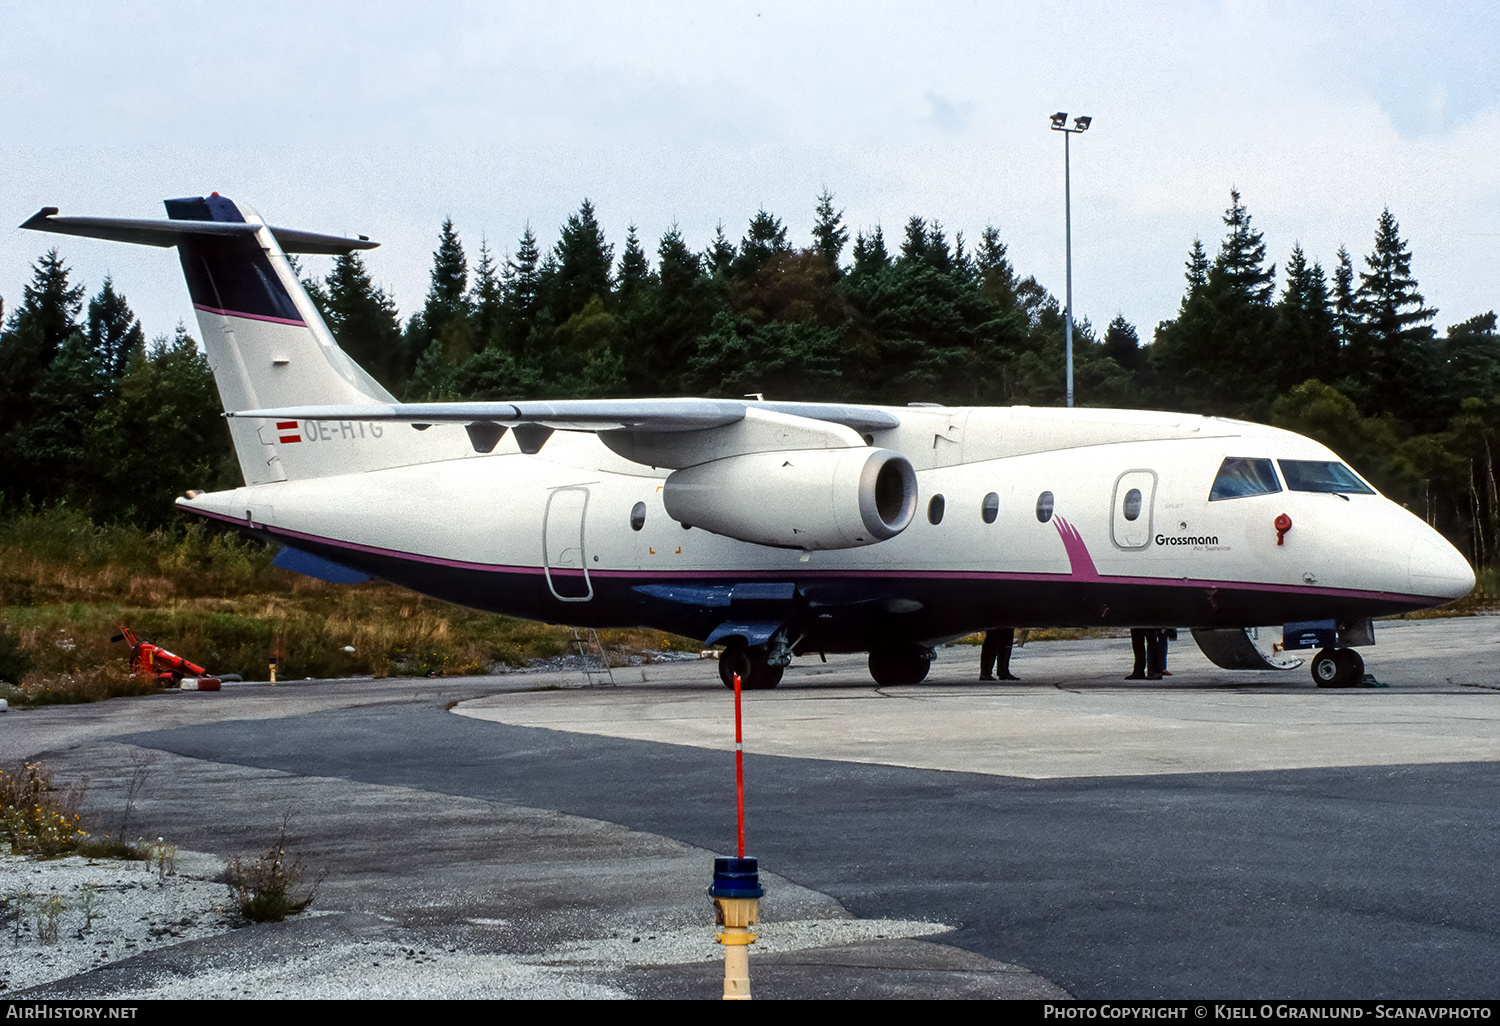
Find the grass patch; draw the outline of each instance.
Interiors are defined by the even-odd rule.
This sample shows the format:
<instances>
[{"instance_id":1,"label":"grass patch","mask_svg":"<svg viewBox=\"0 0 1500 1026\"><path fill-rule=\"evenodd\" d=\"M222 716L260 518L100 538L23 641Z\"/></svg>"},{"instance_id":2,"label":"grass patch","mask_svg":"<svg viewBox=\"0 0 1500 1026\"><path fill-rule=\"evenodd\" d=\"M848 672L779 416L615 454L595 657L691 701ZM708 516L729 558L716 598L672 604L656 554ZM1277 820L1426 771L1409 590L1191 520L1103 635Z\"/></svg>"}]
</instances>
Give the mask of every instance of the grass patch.
<instances>
[{"instance_id":1,"label":"grass patch","mask_svg":"<svg viewBox=\"0 0 1500 1026\"><path fill-rule=\"evenodd\" d=\"M9 843L12 854L52 857L73 852L86 836L78 810L83 796L83 788L55 785L51 769L36 761L24 761L8 769L0 769L0 837Z\"/></svg>"},{"instance_id":2,"label":"grass patch","mask_svg":"<svg viewBox=\"0 0 1500 1026\"><path fill-rule=\"evenodd\" d=\"M480 612L427 598L389 584L331 585L270 566L275 549L207 524L195 523L154 531L96 524L77 512L59 508L0 518L0 677L11 684L0 693L17 706L93 700L154 690L129 677L127 647L108 641L123 622L137 634L219 674L237 674L247 680L267 680L269 658L279 638L279 679L369 676L434 676L487 674L572 652L569 629ZM612 662L624 662L621 653L650 649L697 652L698 642L648 629L599 631Z\"/></svg>"},{"instance_id":3,"label":"grass patch","mask_svg":"<svg viewBox=\"0 0 1500 1026\"><path fill-rule=\"evenodd\" d=\"M230 862L224 876L235 907L246 922L279 922L306 909L315 899L317 888L326 874L320 874L309 886L303 886L306 870L302 856L296 852L290 855L286 851L291 812L283 820L278 838L263 855L253 858L237 858Z\"/></svg>"}]
</instances>

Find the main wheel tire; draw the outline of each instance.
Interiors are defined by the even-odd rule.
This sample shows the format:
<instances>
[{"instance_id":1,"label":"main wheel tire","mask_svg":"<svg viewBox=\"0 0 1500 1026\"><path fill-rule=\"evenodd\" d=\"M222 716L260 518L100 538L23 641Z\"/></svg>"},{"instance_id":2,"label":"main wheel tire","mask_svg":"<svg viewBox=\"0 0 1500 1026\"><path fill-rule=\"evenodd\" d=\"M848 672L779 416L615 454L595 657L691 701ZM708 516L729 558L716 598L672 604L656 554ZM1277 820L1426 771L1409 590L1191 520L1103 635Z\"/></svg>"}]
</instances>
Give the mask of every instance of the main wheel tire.
<instances>
[{"instance_id":1,"label":"main wheel tire","mask_svg":"<svg viewBox=\"0 0 1500 1026\"><path fill-rule=\"evenodd\" d=\"M1353 649L1340 649L1337 653L1338 657L1344 661L1347 677L1346 686L1357 686L1363 682L1364 672L1364 663L1359 653Z\"/></svg>"},{"instance_id":2,"label":"main wheel tire","mask_svg":"<svg viewBox=\"0 0 1500 1026\"><path fill-rule=\"evenodd\" d=\"M871 652L869 658L869 672L879 686L896 686L917 684L924 680L930 669L931 655L928 651L917 647L908 648L876 650Z\"/></svg>"},{"instance_id":3,"label":"main wheel tire","mask_svg":"<svg viewBox=\"0 0 1500 1026\"><path fill-rule=\"evenodd\" d=\"M1324 649L1319 651L1312 661L1310 668L1314 680L1318 687L1327 688L1349 687L1354 681L1353 672L1356 666L1345 654L1350 650ZM1362 661L1358 664L1362 670Z\"/></svg>"},{"instance_id":4,"label":"main wheel tire","mask_svg":"<svg viewBox=\"0 0 1500 1026\"><path fill-rule=\"evenodd\" d=\"M729 644L721 654L719 660L719 674L725 687L732 690L734 686L733 675L739 673L742 690L764 690L776 687L782 678L784 667L770 666L766 661L766 652L762 646L751 647L740 640Z\"/></svg>"}]
</instances>

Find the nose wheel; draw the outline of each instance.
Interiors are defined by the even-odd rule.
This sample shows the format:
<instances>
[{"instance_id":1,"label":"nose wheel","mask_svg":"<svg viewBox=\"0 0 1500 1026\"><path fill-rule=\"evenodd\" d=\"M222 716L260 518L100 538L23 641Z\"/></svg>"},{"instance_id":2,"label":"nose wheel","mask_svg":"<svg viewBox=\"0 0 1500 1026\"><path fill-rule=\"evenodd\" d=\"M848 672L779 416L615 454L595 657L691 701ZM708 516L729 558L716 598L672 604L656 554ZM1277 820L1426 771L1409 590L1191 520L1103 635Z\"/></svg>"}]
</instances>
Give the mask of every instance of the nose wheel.
<instances>
[{"instance_id":1,"label":"nose wheel","mask_svg":"<svg viewBox=\"0 0 1500 1026\"><path fill-rule=\"evenodd\" d=\"M734 685L733 677L736 672L740 675L742 690L759 690L775 688L782 679L784 667L770 665L767 660L769 654L764 646L751 646L736 638L721 653L718 663L719 674L725 687L732 689Z\"/></svg>"},{"instance_id":2,"label":"nose wheel","mask_svg":"<svg viewBox=\"0 0 1500 1026\"><path fill-rule=\"evenodd\" d=\"M1364 666L1362 658L1355 649L1322 649L1312 661L1310 670L1317 687L1332 688L1356 686L1364 680Z\"/></svg>"}]
</instances>

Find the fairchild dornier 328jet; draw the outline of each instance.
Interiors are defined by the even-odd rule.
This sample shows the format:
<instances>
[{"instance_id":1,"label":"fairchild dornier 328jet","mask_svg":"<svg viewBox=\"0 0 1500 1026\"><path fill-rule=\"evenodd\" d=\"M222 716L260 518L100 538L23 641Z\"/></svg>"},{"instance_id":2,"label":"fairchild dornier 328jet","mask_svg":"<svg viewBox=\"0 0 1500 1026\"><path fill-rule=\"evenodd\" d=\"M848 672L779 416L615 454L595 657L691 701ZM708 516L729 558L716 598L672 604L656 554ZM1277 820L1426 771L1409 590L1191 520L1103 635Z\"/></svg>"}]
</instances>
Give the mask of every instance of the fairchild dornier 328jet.
<instances>
[{"instance_id":1,"label":"fairchild dornier 328jet","mask_svg":"<svg viewBox=\"0 0 1500 1026\"><path fill-rule=\"evenodd\" d=\"M579 626L648 626L724 645L720 676L739 672L748 687L774 687L796 653L869 652L870 673L883 685L923 680L936 644L1000 625L1189 627L1212 660L1233 669L1288 664L1246 628L1290 625L1322 647L1310 664L1320 685L1355 683L1364 671L1354 646L1373 643L1371 617L1437 605L1467 595L1475 580L1467 561L1430 526L1383 497L1323 445L1284 430L1224 419L1167 413L1086 409L897 407L690 398L401 404L339 348L284 254L349 252L376 244L268 226L251 208L217 195L167 201L166 221L65 217L46 207L22 227L177 249L246 483L240 489L184 496L180 508L283 545L284 565L336 578L379 577L433 596L494 612Z\"/></svg>"}]
</instances>

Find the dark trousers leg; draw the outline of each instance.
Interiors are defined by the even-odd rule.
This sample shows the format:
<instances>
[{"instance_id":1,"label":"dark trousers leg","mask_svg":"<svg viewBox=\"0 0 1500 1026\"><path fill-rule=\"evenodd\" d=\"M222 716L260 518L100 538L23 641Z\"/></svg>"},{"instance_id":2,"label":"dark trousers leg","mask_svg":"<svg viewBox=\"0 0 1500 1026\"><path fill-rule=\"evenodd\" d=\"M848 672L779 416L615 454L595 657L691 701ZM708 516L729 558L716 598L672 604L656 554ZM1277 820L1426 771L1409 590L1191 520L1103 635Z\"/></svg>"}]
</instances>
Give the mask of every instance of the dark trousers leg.
<instances>
[{"instance_id":1,"label":"dark trousers leg","mask_svg":"<svg viewBox=\"0 0 1500 1026\"><path fill-rule=\"evenodd\" d=\"M981 651L981 677L988 677L996 673L1002 678L1009 676L1009 665L1014 643L1014 628L1003 628L986 632Z\"/></svg>"},{"instance_id":2,"label":"dark trousers leg","mask_svg":"<svg viewBox=\"0 0 1500 1026\"><path fill-rule=\"evenodd\" d=\"M1133 655L1133 665L1130 677L1137 679L1143 678L1146 672L1147 656L1147 637L1150 632L1145 629L1136 628L1131 630L1131 639Z\"/></svg>"},{"instance_id":3,"label":"dark trousers leg","mask_svg":"<svg viewBox=\"0 0 1500 1026\"><path fill-rule=\"evenodd\" d=\"M1147 668L1148 676L1155 678L1160 678L1166 669L1167 653L1167 638L1164 630L1154 630L1149 632L1147 640Z\"/></svg>"}]
</instances>

